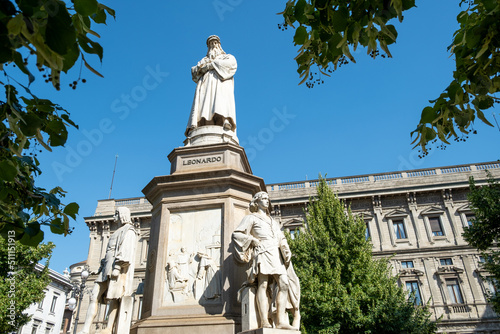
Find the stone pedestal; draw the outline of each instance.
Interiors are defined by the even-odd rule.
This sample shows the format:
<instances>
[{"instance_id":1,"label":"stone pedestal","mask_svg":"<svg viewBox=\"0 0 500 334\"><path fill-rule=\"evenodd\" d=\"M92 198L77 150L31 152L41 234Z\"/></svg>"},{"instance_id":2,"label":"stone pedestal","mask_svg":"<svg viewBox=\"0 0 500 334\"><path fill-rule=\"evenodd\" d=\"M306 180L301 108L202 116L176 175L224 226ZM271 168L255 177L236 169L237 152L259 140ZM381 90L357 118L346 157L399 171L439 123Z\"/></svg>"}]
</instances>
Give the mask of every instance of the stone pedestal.
<instances>
[{"instance_id":1,"label":"stone pedestal","mask_svg":"<svg viewBox=\"0 0 500 334\"><path fill-rule=\"evenodd\" d=\"M153 206L143 304L141 320L132 326L130 334L185 333L195 334L220 333L234 334L241 331L241 307L237 300L237 292L246 279L245 270L234 261L231 251L231 233L248 212L248 204L255 193L266 189L264 181L252 174L245 152L240 146L229 143L217 143L208 145L193 145L174 149L168 157L172 166L170 175L155 177L142 191Z\"/></svg>"},{"instance_id":2,"label":"stone pedestal","mask_svg":"<svg viewBox=\"0 0 500 334\"><path fill-rule=\"evenodd\" d=\"M134 297L130 296L125 296L121 298L118 317L116 323L116 327L117 333L129 333L132 317L133 305L134 301Z\"/></svg>"},{"instance_id":3,"label":"stone pedestal","mask_svg":"<svg viewBox=\"0 0 500 334\"><path fill-rule=\"evenodd\" d=\"M253 328L258 328L260 320L258 314L256 311L256 288L252 286L253 287L246 287L241 290L241 301L242 323L242 331L247 331Z\"/></svg>"},{"instance_id":4,"label":"stone pedestal","mask_svg":"<svg viewBox=\"0 0 500 334\"><path fill-rule=\"evenodd\" d=\"M227 130L220 126L211 125L207 126L202 126L191 130L188 136L184 142L185 146L189 146L204 145L220 143L230 143L238 145L239 143L236 133L231 130Z\"/></svg>"}]
</instances>

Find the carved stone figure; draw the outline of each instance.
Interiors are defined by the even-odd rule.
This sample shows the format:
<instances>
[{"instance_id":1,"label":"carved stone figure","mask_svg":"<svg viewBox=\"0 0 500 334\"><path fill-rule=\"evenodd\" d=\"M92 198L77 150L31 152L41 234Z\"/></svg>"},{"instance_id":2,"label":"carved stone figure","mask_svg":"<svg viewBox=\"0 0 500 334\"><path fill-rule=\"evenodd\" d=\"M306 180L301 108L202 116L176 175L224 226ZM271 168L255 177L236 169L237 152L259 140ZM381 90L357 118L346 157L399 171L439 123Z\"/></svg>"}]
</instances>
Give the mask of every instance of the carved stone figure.
<instances>
[{"instance_id":1,"label":"carved stone figure","mask_svg":"<svg viewBox=\"0 0 500 334\"><path fill-rule=\"evenodd\" d=\"M244 217L240 224L233 233L234 251L235 258L239 261L251 263L248 272L248 284L257 283L256 302L257 310L260 320L260 327L267 328L275 327L281 329L299 329L300 321L299 305L300 297L300 285L291 262L291 253L285 237L281 230L279 225L269 214L269 196L265 191L255 194L250 204L251 214ZM286 309L292 310L293 322L290 326ZM271 308L272 303L276 305L276 314L274 315Z\"/></svg>"},{"instance_id":2,"label":"carved stone figure","mask_svg":"<svg viewBox=\"0 0 500 334\"><path fill-rule=\"evenodd\" d=\"M92 323L98 308L98 302L103 299L109 303L108 319L106 328L99 333L103 334L109 334L119 332L115 327L116 323L122 320L115 321L120 308L120 304L124 297L128 297L132 295L133 291L133 281L135 257L135 249L137 242L137 234L132 222L130 211L127 207L120 207L116 209L114 218L121 226L111 236L108 243L105 256L101 261L101 265L97 273L97 277L90 298L90 302L83 328L80 334L88 334Z\"/></svg>"},{"instance_id":3,"label":"carved stone figure","mask_svg":"<svg viewBox=\"0 0 500 334\"><path fill-rule=\"evenodd\" d=\"M167 260L167 268L166 266L167 274L167 279L168 287L170 291L181 291L185 294L187 294L188 286L188 280L187 276L183 276L180 271L179 265L176 261L175 255L173 251L171 251Z\"/></svg>"},{"instance_id":4,"label":"carved stone figure","mask_svg":"<svg viewBox=\"0 0 500 334\"><path fill-rule=\"evenodd\" d=\"M200 60L196 66L192 67L191 71L193 81L197 83L196 90L185 135L188 136L190 131L200 126L209 125L216 125L221 126L226 130L236 131L236 122L234 92L234 82L233 77L237 68L237 63L234 56L225 53L221 47L219 36L211 35L207 40L208 51L207 56Z\"/></svg>"},{"instance_id":5,"label":"carved stone figure","mask_svg":"<svg viewBox=\"0 0 500 334\"><path fill-rule=\"evenodd\" d=\"M221 280L219 276L218 266L214 259L207 254L206 253L198 252L198 256L200 260L197 275L197 279L204 281L203 288L203 297L209 300L218 298L221 294L222 289L221 284Z\"/></svg>"}]
</instances>

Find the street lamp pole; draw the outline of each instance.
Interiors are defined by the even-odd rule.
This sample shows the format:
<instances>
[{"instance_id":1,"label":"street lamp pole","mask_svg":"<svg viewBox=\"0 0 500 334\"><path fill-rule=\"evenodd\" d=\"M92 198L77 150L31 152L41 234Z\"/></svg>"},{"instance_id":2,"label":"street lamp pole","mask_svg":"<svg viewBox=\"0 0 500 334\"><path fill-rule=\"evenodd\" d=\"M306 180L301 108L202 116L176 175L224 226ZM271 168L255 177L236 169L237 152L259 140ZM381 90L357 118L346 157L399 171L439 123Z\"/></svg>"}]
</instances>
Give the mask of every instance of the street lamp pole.
<instances>
[{"instance_id":1,"label":"street lamp pole","mask_svg":"<svg viewBox=\"0 0 500 334\"><path fill-rule=\"evenodd\" d=\"M75 285L74 290L74 296L70 299L69 303L69 307L72 311L73 310L75 309L76 303L78 303L78 307L75 320L73 333L76 334L77 332L77 328L79 319L79 315L83 297L85 291L85 287L86 281L89 275L88 267L86 266L85 266L81 273L81 284L79 285ZM78 300L78 301L73 297L77 296Z\"/></svg>"}]
</instances>

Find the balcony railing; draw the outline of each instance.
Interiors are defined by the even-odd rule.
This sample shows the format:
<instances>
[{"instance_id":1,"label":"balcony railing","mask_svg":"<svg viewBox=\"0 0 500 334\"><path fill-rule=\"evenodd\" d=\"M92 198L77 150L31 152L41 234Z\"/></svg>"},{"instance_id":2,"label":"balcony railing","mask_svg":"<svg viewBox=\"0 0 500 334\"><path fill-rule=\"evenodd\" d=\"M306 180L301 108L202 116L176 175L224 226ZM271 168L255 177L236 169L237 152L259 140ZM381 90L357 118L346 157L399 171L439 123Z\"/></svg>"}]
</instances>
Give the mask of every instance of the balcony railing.
<instances>
[{"instance_id":1,"label":"balcony railing","mask_svg":"<svg viewBox=\"0 0 500 334\"><path fill-rule=\"evenodd\" d=\"M353 184L357 183L374 182L406 178L410 178L431 176L443 174L469 173L473 171L489 170L494 169L500 169L500 162L487 162L477 164L453 166L438 168L425 169L397 172L392 172L368 175L363 175L340 178L330 178L326 179L327 185ZM297 189L316 187L319 181L317 180L312 180L310 181L302 181L296 182L271 184L267 185L268 191L273 191Z\"/></svg>"}]
</instances>

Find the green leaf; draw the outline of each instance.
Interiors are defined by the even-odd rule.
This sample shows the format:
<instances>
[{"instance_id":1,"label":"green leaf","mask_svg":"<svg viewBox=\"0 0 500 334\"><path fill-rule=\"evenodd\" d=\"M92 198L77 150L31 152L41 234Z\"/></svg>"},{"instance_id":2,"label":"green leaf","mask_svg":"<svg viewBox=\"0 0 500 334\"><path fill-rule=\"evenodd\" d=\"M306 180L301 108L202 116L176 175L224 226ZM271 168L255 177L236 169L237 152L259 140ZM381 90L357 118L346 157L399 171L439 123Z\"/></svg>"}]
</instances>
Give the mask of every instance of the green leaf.
<instances>
[{"instance_id":1,"label":"green leaf","mask_svg":"<svg viewBox=\"0 0 500 334\"><path fill-rule=\"evenodd\" d=\"M333 29L337 32L341 32L345 30L347 26L348 18L348 12L347 8L343 7L342 7L333 12L332 17L332 23Z\"/></svg>"},{"instance_id":2,"label":"green leaf","mask_svg":"<svg viewBox=\"0 0 500 334\"><path fill-rule=\"evenodd\" d=\"M74 66L75 62L76 62L80 55L80 51L78 47L78 44L75 42L68 50L68 51L64 57L64 64L62 69L65 73Z\"/></svg>"},{"instance_id":3,"label":"green leaf","mask_svg":"<svg viewBox=\"0 0 500 334\"><path fill-rule=\"evenodd\" d=\"M305 8L307 4L305 0L298 0L295 6L294 15L296 19L299 23L305 23L306 18L305 17Z\"/></svg>"},{"instance_id":4,"label":"green leaf","mask_svg":"<svg viewBox=\"0 0 500 334\"><path fill-rule=\"evenodd\" d=\"M31 137L36 135L37 131L41 128L44 123L45 122L36 115L31 113L24 115L23 118L24 122L21 122L19 127L25 136Z\"/></svg>"},{"instance_id":5,"label":"green leaf","mask_svg":"<svg viewBox=\"0 0 500 334\"><path fill-rule=\"evenodd\" d=\"M19 52L15 52L13 53L14 57L14 61L21 71L27 75L28 75L29 81L28 87L35 79L35 78L33 75L26 67L21 54Z\"/></svg>"},{"instance_id":6,"label":"green leaf","mask_svg":"<svg viewBox=\"0 0 500 334\"><path fill-rule=\"evenodd\" d=\"M29 223L27 227L24 229L24 233L25 232L19 241L24 245L36 247L41 241L43 241L44 236L44 232L40 229L40 225L38 222L30 223Z\"/></svg>"},{"instance_id":7,"label":"green leaf","mask_svg":"<svg viewBox=\"0 0 500 334\"><path fill-rule=\"evenodd\" d=\"M106 22L106 11L103 9L99 9L96 14L92 15L91 17L94 21L95 22L101 24L105 24Z\"/></svg>"},{"instance_id":8,"label":"green leaf","mask_svg":"<svg viewBox=\"0 0 500 334\"><path fill-rule=\"evenodd\" d=\"M4 181L10 182L14 181L18 173L17 167L16 166L12 161L8 160L2 160L4 161L0 161L0 179Z\"/></svg>"},{"instance_id":9,"label":"green leaf","mask_svg":"<svg viewBox=\"0 0 500 334\"><path fill-rule=\"evenodd\" d=\"M57 146L62 146L66 143L68 134L67 130L64 124L61 119L56 119L58 120L53 120L47 123L45 131L49 134L49 142L50 146L54 147Z\"/></svg>"},{"instance_id":10,"label":"green leaf","mask_svg":"<svg viewBox=\"0 0 500 334\"><path fill-rule=\"evenodd\" d=\"M86 53L93 54L97 54L99 57L102 62L103 54L103 50L102 46L98 43L93 41L86 36L82 34L79 34L78 38L78 42L79 44Z\"/></svg>"},{"instance_id":11,"label":"green leaf","mask_svg":"<svg viewBox=\"0 0 500 334\"><path fill-rule=\"evenodd\" d=\"M83 16L91 16L91 15L96 13L98 9L98 2L95 0L74 0L74 4L76 12Z\"/></svg>"},{"instance_id":12,"label":"green leaf","mask_svg":"<svg viewBox=\"0 0 500 334\"><path fill-rule=\"evenodd\" d=\"M14 35L18 35L20 34L22 29L26 24L23 18L24 18L23 14L19 13L19 14L9 20L8 19L7 27L9 34Z\"/></svg>"},{"instance_id":13,"label":"green leaf","mask_svg":"<svg viewBox=\"0 0 500 334\"><path fill-rule=\"evenodd\" d=\"M14 5L13 5L11 1L0 1L0 12L6 16L12 16L16 13L16 9Z\"/></svg>"},{"instance_id":14,"label":"green leaf","mask_svg":"<svg viewBox=\"0 0 500 334\"><path fill-rule=\"evenodd\" d=\"M294 41L296 45L303 45L305 42L307 38L308 34L306 28L303 26L299 26L296 31L294 37Z\"/></svg>"},{"instance_id":15,"label":"green leaf","mask_svg":"<svg viewBox=\"0 0 500 334\"><path fill-rule=\"evenodd\" d=\"M71 203L70 203L65 207L63 212L74 219L76 219L76 215L78 214L79 210L79 206L77 203L73 202Z\"/></svg>"},{"instance_id":16,"label":"green leaf","mask_svg":"<svg viewBox=\"0 0 500 334\"><path fill-rule=\"evenodd\" d=\"M50 229L52 233L57 234L64 234L65 232L64 226L62 220L59 218L55 218L57 219L52 220L50 224Z\"/></svg>"},{"instance_id":17,"label":"green leaf","mask_svg":"<svg viewBox=\"0 0 500 334\"><path fill-rule=\"evenodd\" d=\"M36 0L17 0L16 2L23 13L25 15L29 17L33 16L35 12L36 12L40 11L40 7L42 3L42 1Z\"/></svg>"},{"instance_id":18,"label":"green leaf","mask_svg":"<svg viewBox=\"0 0 500 334\"><path fill-rule=\"evenodd\" d=\"M48 15L47 24L45 32L45 40L50 49L62 56L66 55L68 51L74 44L76 40L76 35L71 18L66 8L65 4L61 1L56 0L54 6L57 6L58 10L54 15Z\"/></svg>"},{"instance_id":19,"label":"green leaf","mask_svg":"<svg viewBox=\"0 0 500 334\"><path fill-rule=\"evenodd\" d=\"M114 18L116 18L115 14L115 10L104 5L100 3L99 2L98 6L101 10L102 9L106 10L108 14L112 16Z\"/></svg>"},{"instance_id":20,"label":"green leaf","mask_svg":"<svg viewBox=\"0 0 500 334\"><path fill-rule=\"evenodd\" d=\"M420 122L422 124L428 123L432 123L434 120L436 116L436 113L435 113L433 108L428 106L429 107L425 107L422 111Z\"/></svg>"},{"instance_id":21,"label":"green leaf","mask_svg":"<svg viewBox=\"0 0 500 334\"><path fill-rule=\"evenodd\" d=\"M488 125L493 127L493 123L492 125L485 117L484 114L481 110L477 110L477 114L478 118L482 120L482 121Z\"/></svg>"}]
</instances>

